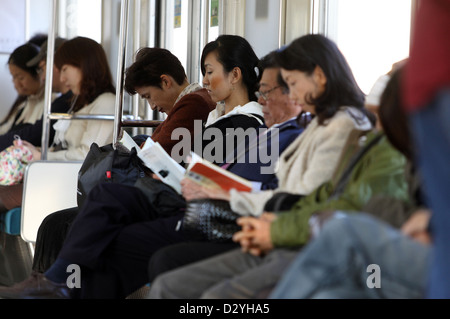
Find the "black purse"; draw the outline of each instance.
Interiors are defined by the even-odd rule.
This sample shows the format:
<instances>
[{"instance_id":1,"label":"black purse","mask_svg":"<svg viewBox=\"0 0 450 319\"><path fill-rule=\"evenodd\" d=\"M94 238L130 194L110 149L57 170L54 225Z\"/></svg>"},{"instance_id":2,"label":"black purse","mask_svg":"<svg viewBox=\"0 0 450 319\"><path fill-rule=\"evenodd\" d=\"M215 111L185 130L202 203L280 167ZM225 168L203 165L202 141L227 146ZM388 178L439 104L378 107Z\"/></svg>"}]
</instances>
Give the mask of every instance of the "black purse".
<instances>
[{"instance_id":1,"label":"black purse","mask_svg":"<svg viewBox=\"0 0 450 319\"><path fill-rule=\"evenodd\" d=\"M236 222L241 215L233 212L228 201L209 199L200 199L187 202L186 211L183 220L183 231L190 239L195 240L214 242L231 242L233 234L242 229Z\"/></svg>"},{"instance_id":2,"label":"black purse","mask_svg":"<svg viewBox=\"0 0 450 319\"><path fill-rule=\"evenodd\" d=\"M77 194L77 201L78 207L82 206L89 192L99 183L118 183L130 185L134 185L138 179L144 177L146 169L139 158L135 149L130 151L118 143L116 149L110 144L100 147L95 143L93 143L78 173Z\"/></svg>"}]
</instances>

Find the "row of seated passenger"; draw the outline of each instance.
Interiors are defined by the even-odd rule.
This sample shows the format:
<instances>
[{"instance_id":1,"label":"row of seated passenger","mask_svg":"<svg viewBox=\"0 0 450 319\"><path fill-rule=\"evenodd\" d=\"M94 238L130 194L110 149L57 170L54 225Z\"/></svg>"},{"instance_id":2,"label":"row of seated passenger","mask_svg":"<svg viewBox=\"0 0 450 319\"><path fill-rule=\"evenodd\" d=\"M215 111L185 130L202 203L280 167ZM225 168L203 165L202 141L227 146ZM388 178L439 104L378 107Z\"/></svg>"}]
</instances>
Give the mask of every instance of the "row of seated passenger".
<instances>
[{"instance_id":1,"label":"row of seated passenger","mask_svg":"<svg viewBox=\"0 0 450 319\"><path fill-rule=\"evenodd\" d=\"M181 182L182 196L173 191L163 193L152 203L146 194L134 186L119 184L100 184L92 190L83 206L50 215L40 230L42 241L37 241L41 253L34 258L49 259L24 282L0 289L0 296L7 298L124 298L150 282L149 298L195 298L199 297L246 298L268 297L289 265L324 223L341 215L329 212L357 213L363 211L372 214L398 228L407 220L422 203L417 195L415 177L407 168L412 161L410 141L403 139L407 134L406 118L399 103L398 72L390 81L381 98L379 111L380 129L374 129L375 118L364 106L365 99L340 51L332 41L321 35L306 35L294 41L285 49L272 52L260 61L244 37L224 35L205 46L201 61L204 88L187 82L181 62L165 49L143 49L137 54L135 63L126 71L126 90L132 94L137 93L147 99L152 108L168 113L168 117L152 136L170 154L177 143L166 134L183 125L191 125L191 134L195 131L194 121L204 114L203 153L212 146L207 133L209 128L222 132L219 145L226 149L226 136L230 129L245 128L265 128L265 132L241 149L249 151L252 145L278 151L277 163L249 162L247 154L239 154L239 149L220 162L213 155L214 163L254 182L253 192L225 191L219 188L209 188L186 179ZM238 224L243 227L226 243L194 241L182 230L186 206L190 201L205 198L228 201L233 211L242 216ZM81 268L81 284L72 289L67 286L67 268L78 264ZM61 223L61 219L69 222L70 226L62 238L48 240L52 223ZM60 245L56 256L44 256L48 245ZM313 115L313 119L303 126L303 111ZM164 186L155 176L148 176L150 184ZM398 134L397 127L406 128ZM241 156L247 161L236 161Z\"/></svg>"}]
</instances>

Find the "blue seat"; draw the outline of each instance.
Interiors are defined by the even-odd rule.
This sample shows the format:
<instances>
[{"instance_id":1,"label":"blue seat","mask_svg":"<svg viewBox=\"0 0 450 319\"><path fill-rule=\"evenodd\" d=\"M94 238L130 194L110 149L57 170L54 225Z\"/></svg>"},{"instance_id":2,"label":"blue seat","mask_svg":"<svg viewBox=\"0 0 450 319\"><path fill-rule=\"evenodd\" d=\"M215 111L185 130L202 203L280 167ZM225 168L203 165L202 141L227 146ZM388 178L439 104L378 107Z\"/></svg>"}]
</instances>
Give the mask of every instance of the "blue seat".
<instances>
[{"instance_id":1,"label":"blue seat","mask_svg":"<svg viewBox=\"0 0 450 319\"><path fill-rule=\"evenodd\" d=\"M32 270L32 265L33 259L31 247L21 237L21 222L22 208L14 208L3 214L0 214L0 231L2 234L2 239L0 245L0 286L9 286L27 279Z\"/></svg>"},{"instance_id":2,"label":"blue seat","mask_svg":"<svg viewBox=\"0 0 450 319\"><path fill-rule=\"evenodd\" d=\"M3 225L3 231L8 234L13 235L20 235L21 219L21 209L22 208L18 207L10 210L4 214L0 215L1 222L0 224Z\"/></svg>"}]
</instances>

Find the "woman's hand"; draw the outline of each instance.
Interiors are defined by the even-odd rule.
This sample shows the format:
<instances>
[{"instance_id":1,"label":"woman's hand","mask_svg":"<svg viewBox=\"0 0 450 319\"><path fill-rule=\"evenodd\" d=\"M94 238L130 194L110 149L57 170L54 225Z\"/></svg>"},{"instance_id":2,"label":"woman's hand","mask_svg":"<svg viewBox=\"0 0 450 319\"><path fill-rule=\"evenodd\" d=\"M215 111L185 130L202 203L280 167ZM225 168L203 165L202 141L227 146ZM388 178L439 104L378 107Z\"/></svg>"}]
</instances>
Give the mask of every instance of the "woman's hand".
<instances>
[{"instance_id":1,"label":"woman's hand","mask_svg":"<svg viewBox=\"0 0 450 319\"><path fill-rule=\"evenodd\" d=\"M41 156L42 156L40 149L39 149L32 144L26 141L22 140L14 140L13 143L14 146L19 147L21 142L23 146L24 146L30 150L33 156L33 161L36 161L41 160Z\"/></svg>"},{"instance_id":2,"label":"woman's hand","mask_svg":"<svg viewBox=\"0 0 450 319\"><path fill-rule=\"evenodd\" d=\"M208 198L215 199L220 199L228 201L230 200L230 194L226 191L219 187L206 187L188 178L184 178L181 182L182 189L182 193L184 197L187 201L198 199Z\"/></svg>"},{"instance_id":3,"label":"woman's hand","mask_svg":"<svg viewBox=\"0 0 450 319\"><path fill-rule=\"evenodd\" d=\"M432 240L428 230L429 221L431 216L431 212L426 209L421 209L412 214L412 215L402 226L401 230L405 235L409 236L413 239L423 244L430 244Z\"/></svg>"}]
</instances>

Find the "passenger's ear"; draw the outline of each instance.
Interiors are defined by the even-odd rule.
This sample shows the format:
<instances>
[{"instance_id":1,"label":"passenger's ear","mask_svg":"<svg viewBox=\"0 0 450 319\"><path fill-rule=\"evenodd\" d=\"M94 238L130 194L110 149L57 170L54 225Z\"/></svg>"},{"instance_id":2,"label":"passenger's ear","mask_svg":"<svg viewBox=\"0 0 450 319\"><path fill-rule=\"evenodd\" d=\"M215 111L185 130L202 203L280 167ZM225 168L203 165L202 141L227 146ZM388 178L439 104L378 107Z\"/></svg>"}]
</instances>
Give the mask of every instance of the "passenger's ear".
<instances>
[{"instance_id":1,"label":"passenger's ear","mask_svg":"<svg viewBox=\"0 0 450 319\"><path fill-rule=\"evenodd\" d=\"M164 89L169 89L171 88L173 84L172 79L170 76L164 74L160 76L161 82L161 87Z\"/></svg>"},{"instance_id":2,"label":"passenger's ear","mask_svg":"<svg viewBox=\"0 0 450 319\"><path fill-rule=\"evenodd\" d=\"M239 82L241 80L242 76L242 72L240 68L239 67L235 67L230 73L231 79L231 84L235 84Z\"/></svg>"},{"instance_id":3,"label":"passenger's ear","mask_svg":"<svg viewBox=\"0 0 450 319\"><path fill-rule=\"evenodd\" d=\"M321 67L317 65L314 70L313 73L313 77L315 82L323 89L324 89L327 83L327 78Z\"/></svg>"}]
</instances>

